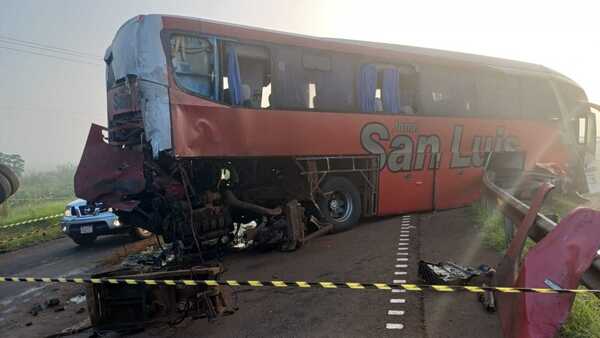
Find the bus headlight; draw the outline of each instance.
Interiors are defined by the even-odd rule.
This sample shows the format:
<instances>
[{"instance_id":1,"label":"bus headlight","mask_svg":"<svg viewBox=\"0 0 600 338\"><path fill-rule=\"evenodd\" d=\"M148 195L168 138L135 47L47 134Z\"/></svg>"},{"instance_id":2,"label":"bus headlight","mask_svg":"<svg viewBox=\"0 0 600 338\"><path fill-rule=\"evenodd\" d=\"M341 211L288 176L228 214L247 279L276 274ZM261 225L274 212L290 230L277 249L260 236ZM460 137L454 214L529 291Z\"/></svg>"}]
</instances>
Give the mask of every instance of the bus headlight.
<instances>
[{"instance_id":1,"label":"bus headlight","mask_svg":"<svg viewBox=\"0 0 600 338\"><path fill-rule=\"evenodd\" d=\"M62 226L62 230L65 234L67 231L67 226L65 225Z\"/></svg>"},{"instance_id":2,"label":"bus headlight","mask_svg":"<svg viewBox=\"0 0 600 338\"><path fill-rule=\"evenodd\" d=\"M113 226L118 227L120 227L122 225L118 219L114 219L113 222Z\"/></svg>"},{"instance_id":3,"label":"bus headlight","mask_svg":"<svg viewBox=\"0 0 600 338\"><path fill-rule=\"evenodd\" d=\"M72 216L71 209L72 208L69 207L65 208L64 215L66 217L70 217Z\"/></svg>"}]
</instances>

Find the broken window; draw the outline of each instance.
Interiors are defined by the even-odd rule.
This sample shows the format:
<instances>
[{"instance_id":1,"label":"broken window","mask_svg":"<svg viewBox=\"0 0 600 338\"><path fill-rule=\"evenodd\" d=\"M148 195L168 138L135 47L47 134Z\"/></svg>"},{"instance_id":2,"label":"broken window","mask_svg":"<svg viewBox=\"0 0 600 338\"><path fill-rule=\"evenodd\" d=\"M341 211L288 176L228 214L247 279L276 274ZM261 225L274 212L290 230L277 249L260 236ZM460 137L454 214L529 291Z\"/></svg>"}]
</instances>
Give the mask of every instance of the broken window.
<instances>
[{"instance_id":1,"label":"broken window","mask_svg":"<svg viewBox=\"0 0 600 338\"><path fill-rule=\"evenodd\" d=\"M106 64L106 88L109 89L113 87L115 85L116 81L112 65L112 52L107 60L105 60Z\"/></svg>"},{"instance_id":2,"label":"broken window","mask_svg":"<svg viewBox=\"0 0 600 338\"><path fill-rule=\"evenodd\" d=\"M214 48L211 42L207 39L185 35L173 35L170 40L171 54L171 59L175 81L181 87L197 95L214 98Z\"/></svg>"},{"instance_id":3,"label":"broken window","mask_svg":"<svg viewBox=\"0 0 600 338\"><path fill-rule=\"evenodd\" d=\"M270 58L267 49L261 46L256 46L230 42L224 42L224 46L222 74L222 99L226 104L235 105L239 105L251 108L265 108L269 107L270 75Z\"/></svg>"}]
</instances>

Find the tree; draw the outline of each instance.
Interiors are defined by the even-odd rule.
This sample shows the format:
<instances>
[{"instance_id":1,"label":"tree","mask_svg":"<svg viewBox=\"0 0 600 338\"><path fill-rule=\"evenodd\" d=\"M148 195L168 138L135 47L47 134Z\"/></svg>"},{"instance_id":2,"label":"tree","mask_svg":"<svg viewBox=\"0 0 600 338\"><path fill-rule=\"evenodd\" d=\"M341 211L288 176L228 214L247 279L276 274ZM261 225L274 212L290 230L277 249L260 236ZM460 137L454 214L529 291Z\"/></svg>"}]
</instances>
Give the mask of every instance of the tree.
<instances>
[{"instance_id":1,"label":"tree","mask_svg":"<svg viewBox=\"0 0 600 338\"><path fill-rule=\"evenodd\" d=\"M8 154L0 152L0 164L3 164L10 168L17 176L22 177L24 170L25 166L25 162L20 155L16 154Z\"/></svg>"}]
</instances>

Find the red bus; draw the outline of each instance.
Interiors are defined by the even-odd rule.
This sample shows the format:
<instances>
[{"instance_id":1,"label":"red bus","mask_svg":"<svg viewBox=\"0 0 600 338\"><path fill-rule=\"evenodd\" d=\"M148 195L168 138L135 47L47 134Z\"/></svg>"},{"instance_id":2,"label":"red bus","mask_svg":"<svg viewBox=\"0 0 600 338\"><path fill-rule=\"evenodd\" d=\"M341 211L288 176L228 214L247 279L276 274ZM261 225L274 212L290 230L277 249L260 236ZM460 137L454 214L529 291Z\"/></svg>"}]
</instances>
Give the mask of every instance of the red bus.
<instances>
[{"instance_id":1,"label":"red bus","mask_svg":"<svg viewBox=\"0 0 600 338\"><path fill-rule=\"evenodd\" d=\"M147 14L131 19L120 28L105 55L108 105L108 127L104 136L102 127L93 125L76 176L76 195L91 201L100 201L119 209L123 219L162 235L169 241L181 240L187 248L232 243L242 224L256 223L251 236L261 243L289 242L328 223L337 231L348 229L362 217L390 215L464 206L478 199L486 153L518 151L525 154L525 168L549 162L574 173L595 151L596 123L582 88L565 76L543 66L495 58L430 49L369 42L310 37L191 18ZM300 223L300 234L293 233Z\"/></svg>"}]
</instances>

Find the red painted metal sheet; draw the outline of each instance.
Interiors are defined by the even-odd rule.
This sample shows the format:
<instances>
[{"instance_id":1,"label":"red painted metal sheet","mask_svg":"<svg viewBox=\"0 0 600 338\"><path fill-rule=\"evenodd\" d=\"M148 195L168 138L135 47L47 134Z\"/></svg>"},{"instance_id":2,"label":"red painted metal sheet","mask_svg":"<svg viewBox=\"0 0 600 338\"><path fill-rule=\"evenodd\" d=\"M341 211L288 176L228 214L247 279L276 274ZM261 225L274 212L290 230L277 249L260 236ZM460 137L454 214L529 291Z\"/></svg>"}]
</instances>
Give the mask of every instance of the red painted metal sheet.
<instances>
[{"instance_id":1,"label":"red painted metal sheet","mask_svg":"<svg viewBox=\"0 0 600 338\"><path fill-rule=\"evenodd\" d=\"M380 196L385 196L379 200L379 204L378 215L390 215L402 213L421 211L425 211L433 209L433 171L427 170L416 171L414 172L394 173L386 169L381 172L379 187Z\"/></svg>"},{"instance_id":2,"label":"red painted metal sheet","mask_svg":"<svg viewBox=\"0 0 600 338\"><path fill-rule=\"evenodd\" d=\"M480 168L482 153L476 158L472 157L475 137L494 139L493 145L506 143L507 136L514 136L518 141L519 148L527 152L528 165L532 167L538 162L566 162L566 151L558 141L558 126L555 122L400 115L269 110L260 110L217 106L198 106L193 103L207 102L184 93L171 91L172 101L171 107L174 151L177 157L240 157L358 155L368 153L364 139L371 140L380 145L385 152L383 159L386 163L380 174L379 215L432 209L433 191L436 190L435 203L436 208L449 208L463 206L479 198L480 183L482 172ZM439 139L440 164L434 175L430 165L431 148L426 148L422 167L417 166L417 146L420 136L433 136ZM401 135L410 138L412 149L393 149L394 138ZM403 160L401 156L391 156L395 152L409 157L409 169L391 170L395 162ZM470 158L467 168L451 168L452 157ZM456 127L462 127L461 137L457 139L460 156L452 153L453 136ZM378 132L364 137L365 126L379 124ZM543 141L530 131L534 129L547 136ZM405 175L409 173L416 179L406 182ZM497 137L500 129L503 136Z\"/></svg>"},{"instance_id":3,"label":"red painted metal sheet","mask_svg":"<svg viewBox=\"0 0 600 338\"><path fill-rule=\"evenodd\" d=\"M550 184L545 182L536 192L528 212L523 219L510 243L505 255L498 266L495 283L498 286L504 286L509 287L515 285L519 270L521 265L521 258L526 239L531 228L547 194L555 187ZM518 303L520 300L519 296L506 293L497 293L499 313L503 331L505 337L522 337L518 335L514 335L517 330L517 326L521 325L520 317L522 316Z\"/></svg>"},{"instance_id":4,"label":"red painted metal sheet","mask_svg":"<svg viewBox=\"0 0 600 338\"><path fill-rule=\"evenodd\" d=\"M562 220L557 227L528 252L522 263L516 286L521 287L547 288L546 280L550 280L562 288L573 289L578 287L582 275L590 266L595 257L600 246L600 212L590 209L581 208L576 210ZM505 337L554 337L560 327L567 319L575 296L574 294L557 294L549 295L530 293L514 295L514 322L509 332L505 332Z\"/></svg>"},{"instance_id":5,"label":"red painted metal sheet","mask_svg":"<svg viewBox=\"0 0 600 338\"><path fill-rule=\"evenodd\" d=\"M82 198L90 202L101 201L112 207L124 210L130 210L136 206L136 202L122 202L122 196L139 193L144 190L145 184L143 173L143 163L144 157L142 152L127 150L109 144L104 141L102 132L107 129L92 123L80 162L75 175L75 193L77 197Z\"/></svg>"},{"instance_id":6,"label":"red painted metal sheet","mask_svg":"<svg viewBox=\"0 0 600 338\"><path fill-rule=\"evenodd\" d=\"M483 168L463 168L465 169L442 170L436 178L435 196L435 207L438 209L444 209L460 207L468 205L480 197L483 172Z\"/></svg>"}]
</instances>

